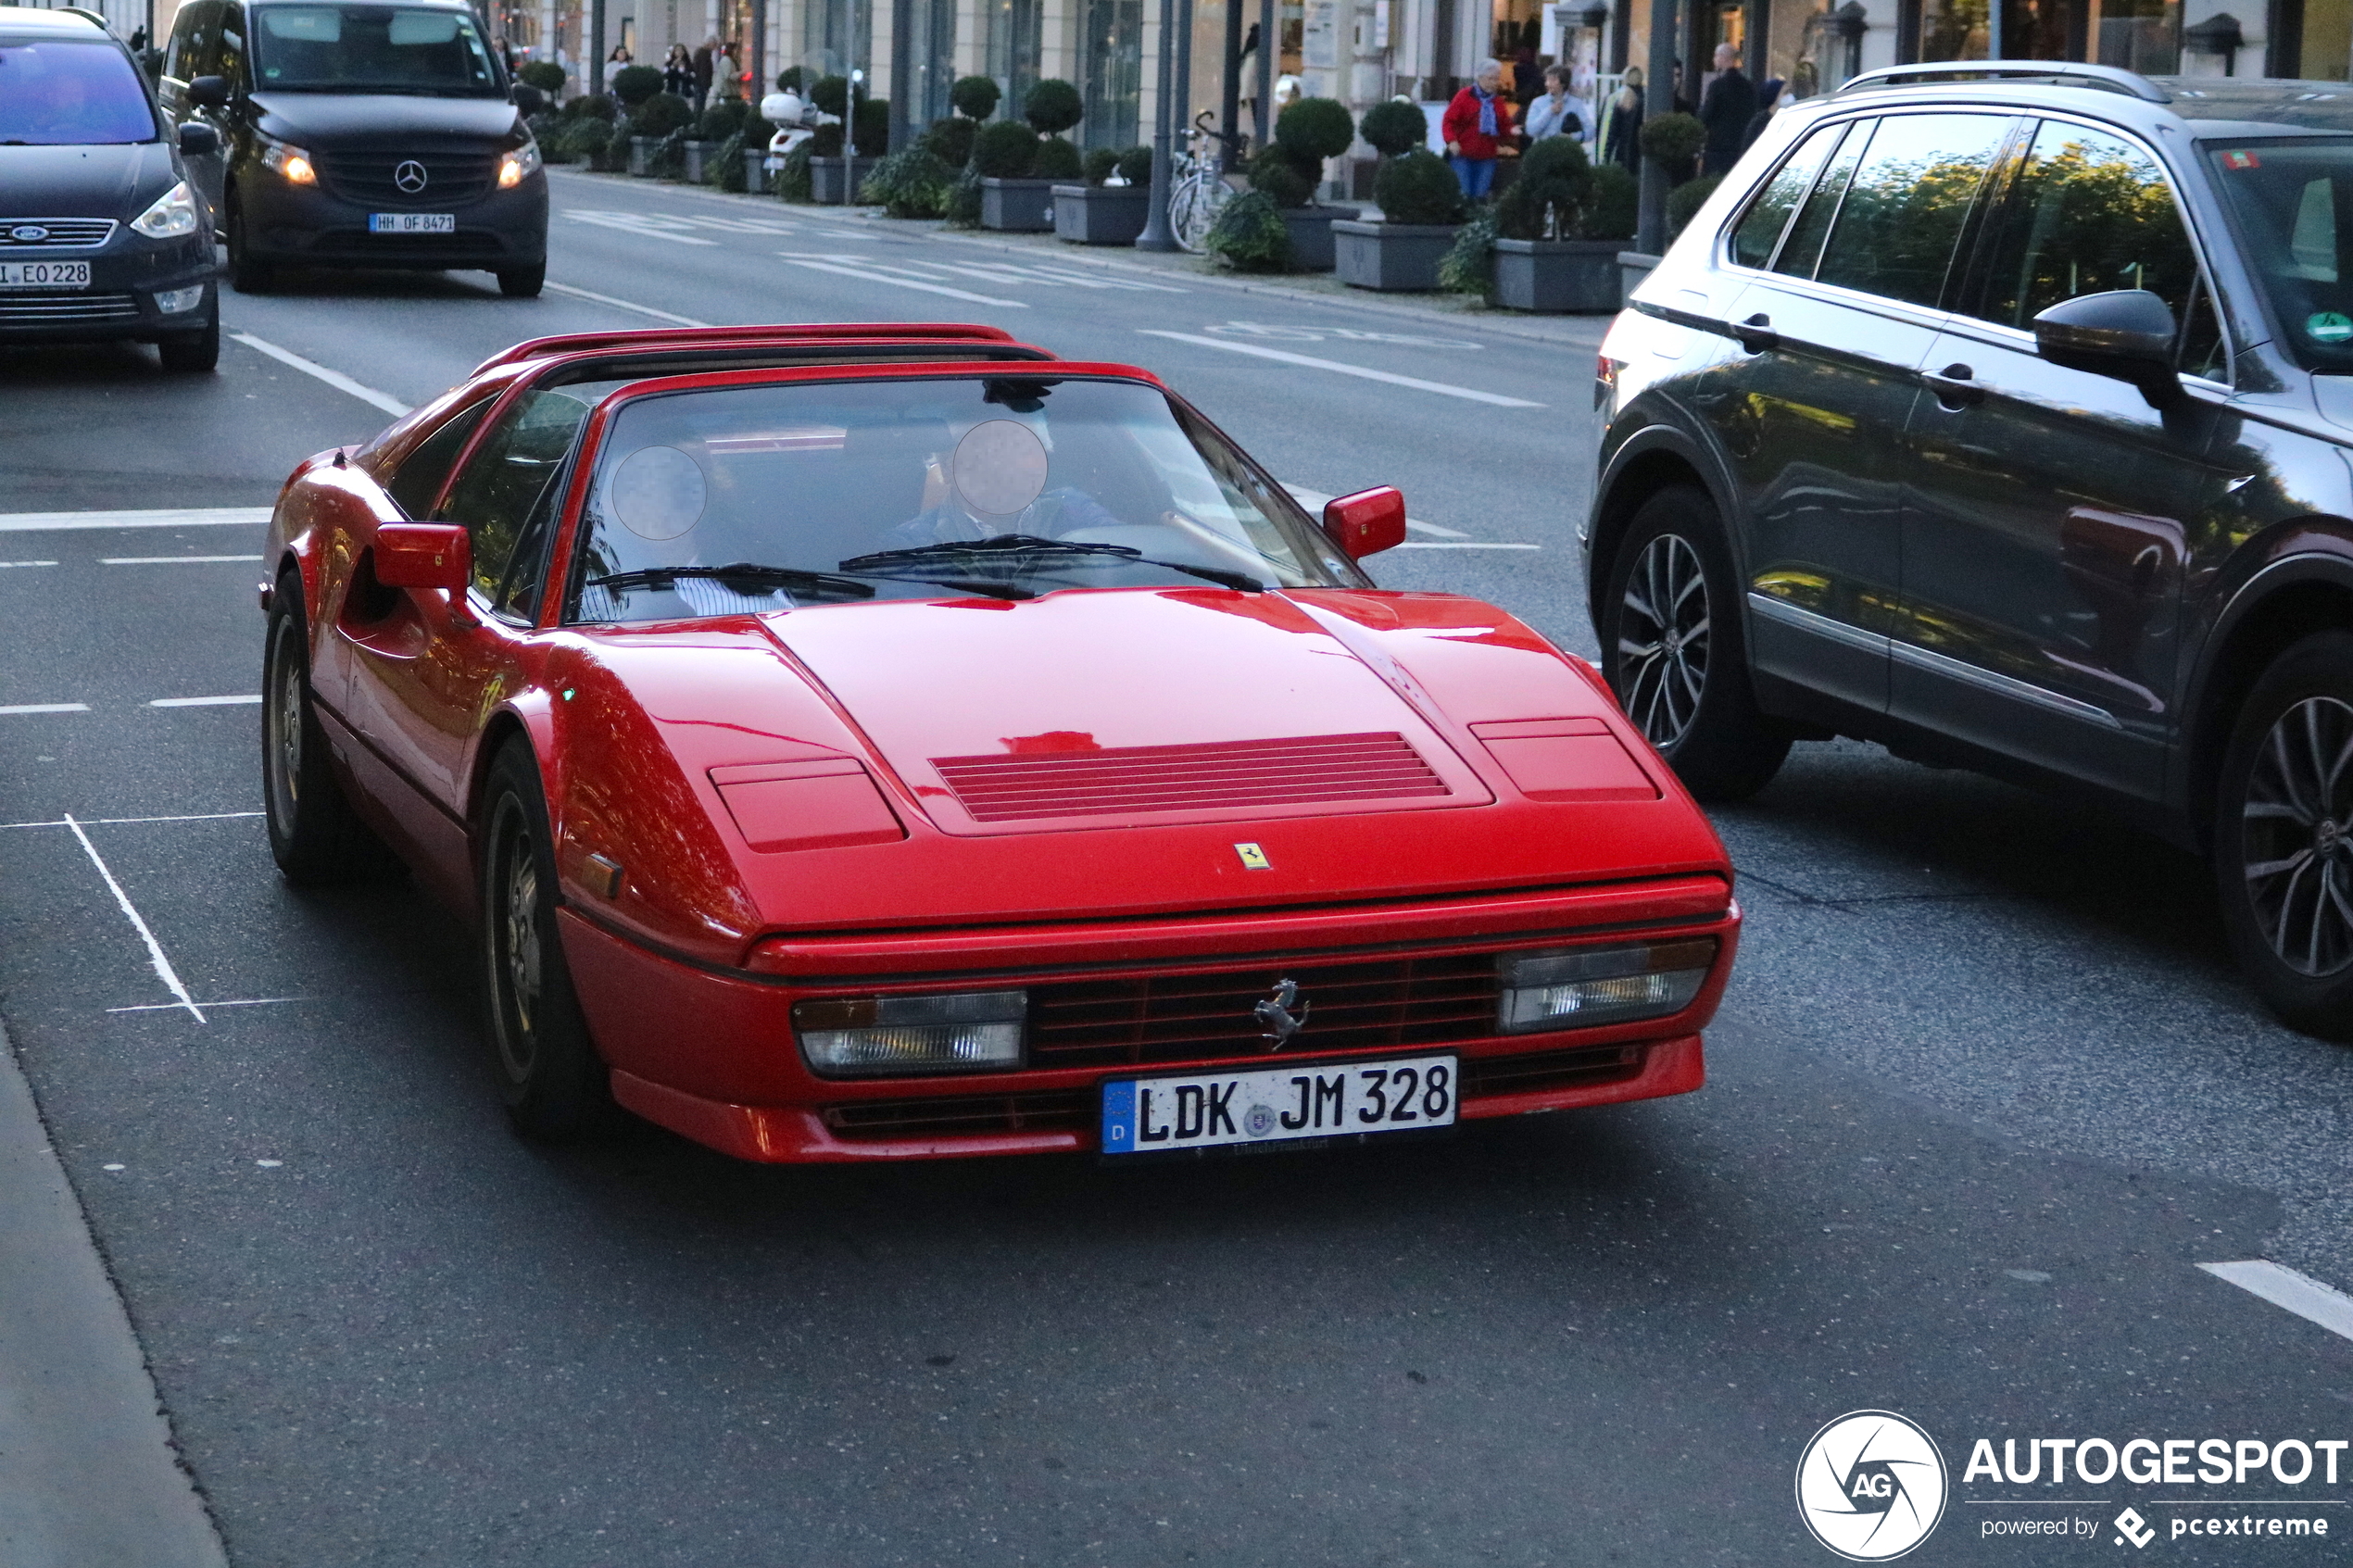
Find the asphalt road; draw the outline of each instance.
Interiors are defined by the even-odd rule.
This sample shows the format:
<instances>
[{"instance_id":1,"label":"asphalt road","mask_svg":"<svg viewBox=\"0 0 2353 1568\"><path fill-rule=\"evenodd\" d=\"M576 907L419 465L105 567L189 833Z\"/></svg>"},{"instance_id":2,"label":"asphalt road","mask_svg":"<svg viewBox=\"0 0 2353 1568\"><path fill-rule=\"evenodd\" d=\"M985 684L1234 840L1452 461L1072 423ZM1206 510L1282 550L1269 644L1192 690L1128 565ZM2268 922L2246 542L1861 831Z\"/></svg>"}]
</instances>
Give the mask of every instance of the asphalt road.
<instances>
[{"instance_id":1,"label":"asphalt road","mask_svg":"<svg viewBox=\"0 0 2353 1568\"><path fill-rule=\"evenodd\" d=\"M646 1127L604 1148L550 1152L510 1136L480 1067L469 946L451 918L406 884L296 894L275 878L258 822L256 706L259 680L253 526L0 532L0 1010L144 1345L182 1449L239 1568L359 1564L1827 1563L1798 1521L1791 1476L1814 1430L1853 1409L1900 1411L1937 1437L1954 1481L1945 1522L1909 1561L2041 1562L2123 1555L2107 1521L2133 1504L2168 1562L2341 1562L2353 1483L2145 1486L1962 1481L1975 1439L2353 1437L2353 1343L2195 1267L2262 1258L2353 1286L2352 1054L2280 1030L2231 975L2200 867L2090 812L1846 743L1806 746L1756 801L1719 813L1751 922L1701 1095L1476 1128L1441 1144L1124 1172L1063 1160L797 1171L740 1166ZM1592 651L1571 531L1589 486L1591 342L1538 343L1481 325L1065 263L832 216L569 173L557 177L556 285L537 302L503 301L485 276L302 278L271 296L231 296L220 374L167 380L142 350L0 352L0 513L263 506L301 455L370 432L518 337L656 320L980 319L1071 356L1141 363L1165 375L1289 482L1324 494L1395 482L1422 526L1376 577L1494 598L1571 648ZM2334 1540L2172 1538L2170 1522L2210 1504L2280 1512L2333 1517ZM1988 1535L1990 1521L2095 1519L2079 1539ZM171 1005L158 953L205 1014Z\"/></svg>"}]
</instances>

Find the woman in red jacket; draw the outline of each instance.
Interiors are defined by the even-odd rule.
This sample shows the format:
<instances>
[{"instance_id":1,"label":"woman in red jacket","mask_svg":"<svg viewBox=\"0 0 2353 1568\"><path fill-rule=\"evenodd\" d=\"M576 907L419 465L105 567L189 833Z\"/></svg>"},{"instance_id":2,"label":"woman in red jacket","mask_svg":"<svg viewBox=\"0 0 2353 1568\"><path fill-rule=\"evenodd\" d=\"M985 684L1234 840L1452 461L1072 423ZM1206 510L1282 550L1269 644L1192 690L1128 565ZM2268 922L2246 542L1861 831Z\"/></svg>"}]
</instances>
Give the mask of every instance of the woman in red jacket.
<instances>
[{"instance_id":1,"label":"woman in red jacket","mask_svg":"<svg viewBox=\"0 0 2353 1568\"><path fill-rule=\"evenodd\" d=\"M1512 133L1513 104L1501 91L1501 66L1497 60L1483 61L1474 86L1464 87L1451 102L1442 118L1441 127L1450 162L1467 199L1484 199L1491 187L1500 140Z\"/></svg>"}]
</instances>

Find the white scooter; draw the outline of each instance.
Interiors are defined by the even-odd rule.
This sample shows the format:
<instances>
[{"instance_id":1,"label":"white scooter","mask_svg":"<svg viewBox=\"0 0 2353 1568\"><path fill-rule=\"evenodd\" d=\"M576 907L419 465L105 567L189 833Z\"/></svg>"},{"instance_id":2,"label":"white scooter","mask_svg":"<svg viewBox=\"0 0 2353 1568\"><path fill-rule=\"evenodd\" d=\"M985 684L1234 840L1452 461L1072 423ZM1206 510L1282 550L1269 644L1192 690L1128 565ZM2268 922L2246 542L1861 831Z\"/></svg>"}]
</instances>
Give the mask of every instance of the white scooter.
<instances>
[{"instance_id":1,"label":"white scooter","mask_svg":"<svg viewBox=\"0 0 2353 1568\"><path fill-rule=\"evenodd\" d=\"M778 92L762 98L760 112L764 120L777 127L767 147L763 167L772 176L783 169L786 156L795 147L814 136L820 126L842 124L840 117L817 110L796 92Z\"/></svg>"}]
</instances>

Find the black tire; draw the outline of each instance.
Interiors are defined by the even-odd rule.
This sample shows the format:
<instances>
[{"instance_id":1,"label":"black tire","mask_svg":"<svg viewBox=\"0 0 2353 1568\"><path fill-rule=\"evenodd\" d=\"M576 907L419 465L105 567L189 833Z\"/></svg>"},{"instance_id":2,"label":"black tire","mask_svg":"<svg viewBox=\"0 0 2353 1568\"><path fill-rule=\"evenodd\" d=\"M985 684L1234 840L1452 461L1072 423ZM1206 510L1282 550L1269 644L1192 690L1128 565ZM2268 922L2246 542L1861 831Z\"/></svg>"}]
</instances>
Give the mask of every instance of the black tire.
<instances>
[{"instance_id":1,"label":"black tire","mask_svg":"<svg viewBox=\"0 0 2353 1568\"><path fill-rule=\"evenodd\" d=\"M213 317L208 326L200 331L164 337L157 344L161 366L167 371L176 373L211 373L216 370L220 348L220 329L216 301Z\"/></svg>"},{"instance_id":2,"label":"black tire","mask_svg":"<svg viewBox=\"0 0 2353 1568\"><path fill-rule=\"evenodd\" d=\"M548 1141L574 1141L606 1132L613 1121L609 1071L596 1050L570 978L557 926L557 882L548 822L535 765L526 744L510 741L492 764L486 783L481 840L482 948L491 1064L510 1120L527 1136Z\"/></svg>"},{"instance_id":3,"label":"black tire","mask_svg":"<svg viewBox=\"0 0 2353 1568\"><path fill-rule=\"evenodd\" d=\"M354 810L333 771L308 678L308 642L300 579L288 571L273 590L266 639L261 739L265 817L271 851L285 880L297 885L324 885L351 881L384 870L389 854Z\"/></svg>"},{"instance_id":4,"label":"black tire","mask_svg":"<svg viewBox=\"0 0 2353 1568\"><path fill-rule=\"evenodd\" d=\"M1695 797L1705 800L1744 799L1769 782L1785 759L1793 738L1787 728L1758 712L1745 647L1741 596L1716 508L1704 491L1678 485L1655 494L1637 511L1610 561L1600 608L1604 672L1624 709Z\"/></svg>"},{"instance_id":5,"label":"black tire","mask_svg":"<svg viewBox=\"0 0 2353 1568\"><path fill-rule=\"evenodd\" d=\"M535 298L540 295L545 285L546 267L544 262L531 267L501 270L496 273L502 295L516 298Z\"/></svg>"},{"instance_id":6,"label":"black tire","mask_svg":"<svg viewBox=\"0 0 2353 1568\"><path fill-rule=\"evenodd\" d=\"M2353 1041L2353 633L2326 632L2305 638L2283 652L2260 676L2241 709L2226 749L2216 795L2212 856L2226 933L2240 966L2262 998L2290 1027L2323 1038Z\"/></svg>"},{"instance_id":7,"label":"black tire","mask_svg":"<svg viewBox=\"0 0 2353 1568\"><path fill-rule=\"evenodd\" d=\"M275 282L276 272L272 264L251 255L241 204L233 196L229 199L225 226L225 240L228 252L229 280L233 287L241 294L260 294L268 291Z\"/></svg>"}]
</instances>

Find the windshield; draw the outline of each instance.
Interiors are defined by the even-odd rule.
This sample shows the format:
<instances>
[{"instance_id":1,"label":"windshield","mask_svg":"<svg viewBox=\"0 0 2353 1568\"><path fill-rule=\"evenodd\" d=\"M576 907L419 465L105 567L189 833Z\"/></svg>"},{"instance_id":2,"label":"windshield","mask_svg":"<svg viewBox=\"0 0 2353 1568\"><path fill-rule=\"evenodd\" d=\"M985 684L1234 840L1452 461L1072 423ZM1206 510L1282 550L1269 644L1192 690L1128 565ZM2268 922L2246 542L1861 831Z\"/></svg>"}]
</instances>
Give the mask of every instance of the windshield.
<instances>
[{"instance_id":1,"label":"windshield","mask_svg":"<svg viewBox=\"0 0 2353 1568\"><path fill-rule=\"evenodd\" d=\"M2289 351L2307 369L2353 372L2353 139L2318 139L2212 146L2208 163L2240 231L2251 269L2270 295Z\"/></svg>"},{"instance_id":2,"label":"windshield","mask_svg":"<svg viewBox=\"0 0 2353 1568\"><path fill-rule=\"evenodd\" d=\"M502 92L491 55L470 15L463 11L369 5L275 5L258 8L256 45L256 80L262 90L484 94Z\"/></svg>"},{"instance_id":3,"label":"windshield","mask_svg":"<svg viewBox=\"0 0 2353 1568\"><path fill-rule=\"evenodd\" d=\"M46 41L0 44L0 144L78 144L145 143L157 139L158 132L147 99L130 59L109 42Z\"/></svg>"},{"instance_id":4,"label":"windshield","mask_svg":"<svg viewBox=\"0 0 2353 1568\"><path fill-rule=\"evenodd\" d=\"M654 395L623 405L602 443L583 522L574 606L585 621L635 621L772 611L801 604L980 594L1012 600L1077 586L1361 586L1362 578L1293 504L1219 438L1153 389L1129 383L978 378L770 385Z\"/></svg>"}]
</instances>

